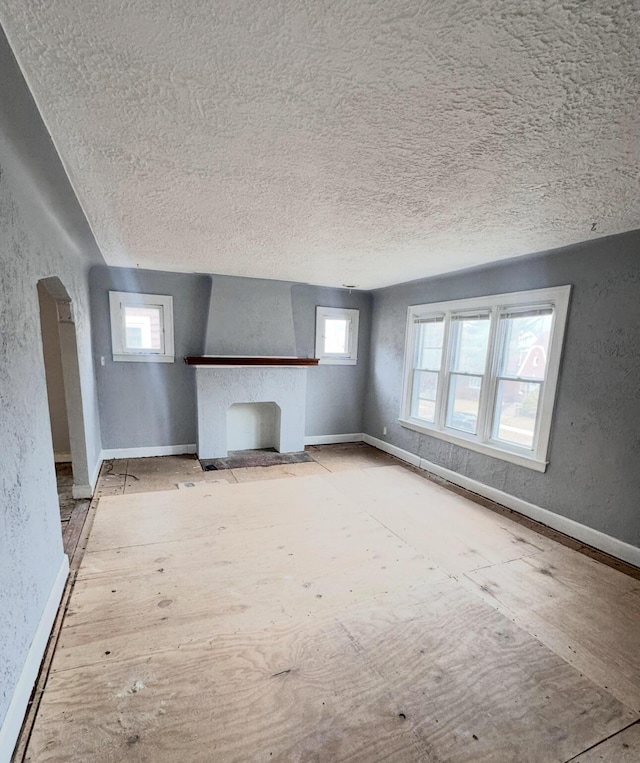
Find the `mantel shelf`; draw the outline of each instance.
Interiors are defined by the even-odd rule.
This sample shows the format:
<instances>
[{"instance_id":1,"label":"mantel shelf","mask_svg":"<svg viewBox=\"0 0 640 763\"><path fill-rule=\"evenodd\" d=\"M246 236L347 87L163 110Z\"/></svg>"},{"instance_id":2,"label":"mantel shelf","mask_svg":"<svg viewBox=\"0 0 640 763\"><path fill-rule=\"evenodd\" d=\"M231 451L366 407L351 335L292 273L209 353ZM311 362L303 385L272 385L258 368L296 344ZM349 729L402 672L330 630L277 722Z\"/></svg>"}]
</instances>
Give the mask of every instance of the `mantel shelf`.
<instances>
[{"instance_id":1,"label":"mantel shelf","mask_svg":"<svg viewBox=\"0 0 640 763\"><path fill-rule=\"evenodd\" d=\"M317 366L320 361L316 358L265 356L226 356L207 355L203 356L186 356L184 359L187 365L199 367L244 367L251 366L274 367L296 367Z\"/></svg>"}]
</instances>

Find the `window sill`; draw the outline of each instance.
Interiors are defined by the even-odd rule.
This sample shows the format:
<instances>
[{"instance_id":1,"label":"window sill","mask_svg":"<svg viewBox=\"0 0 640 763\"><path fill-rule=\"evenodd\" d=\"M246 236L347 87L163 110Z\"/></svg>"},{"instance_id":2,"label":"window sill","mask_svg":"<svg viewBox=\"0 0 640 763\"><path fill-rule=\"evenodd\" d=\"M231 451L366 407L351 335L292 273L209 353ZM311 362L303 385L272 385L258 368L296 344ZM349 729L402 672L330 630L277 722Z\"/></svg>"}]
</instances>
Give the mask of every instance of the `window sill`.
<instances>
[{"instance_id":1,"label":"window sill","mask_svg":"<svg viewBox=\"0 0 640 763\"><path fill-rule=\"evenodd\" d=\"M174 356L161 355L127 354L114 354L112 357L114 362L142 362L165 363L174 363Z\"/></svg>"},{"instance_id":2,"label":"window sill","mask_svg":"<svg viewBox=\"0 0 640 763\"><path fill-rule=\"evenodd\" d=\"M320 365L357 365L357 359L351 358L340 358L322 357L318 360Z\"/></svg>"},{"instance_id":3,"label":"window sill","mask_svg":"<svg viewBox=\"0 0 640 763\"><path fill-rule=\"evenodd\" d=\"M480 443L448 431L437 430L423 425L414 421L400 418L399 423L404 427L423 434L443 440L482 454L518 465L539 472L545 472L549 462L495 447L486 443Z\"/></svg>"}]
</instances>

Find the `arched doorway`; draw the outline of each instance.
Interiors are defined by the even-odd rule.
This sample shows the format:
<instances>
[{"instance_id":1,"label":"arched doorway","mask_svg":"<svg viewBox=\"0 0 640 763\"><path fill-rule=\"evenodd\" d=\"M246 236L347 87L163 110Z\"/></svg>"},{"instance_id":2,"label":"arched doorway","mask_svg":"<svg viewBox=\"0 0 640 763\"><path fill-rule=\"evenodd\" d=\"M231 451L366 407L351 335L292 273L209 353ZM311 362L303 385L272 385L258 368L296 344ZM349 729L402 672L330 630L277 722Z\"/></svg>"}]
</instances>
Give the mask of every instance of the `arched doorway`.
<instances>
[{"instance_id":1,"label":"arched doorway","mask_svg":"<svg viewBox=\"0 0 640 763\"><path fill-rule=\"evenodd\" d=\"M41 279L37 285L40 310L41 330L52 436L52 447L56 461L70 461L72 470L71 498L78 499L91 497L91 490L87 456L77 343L72 300L60 279L56 277Z\"/></svg>"}]
</instances>

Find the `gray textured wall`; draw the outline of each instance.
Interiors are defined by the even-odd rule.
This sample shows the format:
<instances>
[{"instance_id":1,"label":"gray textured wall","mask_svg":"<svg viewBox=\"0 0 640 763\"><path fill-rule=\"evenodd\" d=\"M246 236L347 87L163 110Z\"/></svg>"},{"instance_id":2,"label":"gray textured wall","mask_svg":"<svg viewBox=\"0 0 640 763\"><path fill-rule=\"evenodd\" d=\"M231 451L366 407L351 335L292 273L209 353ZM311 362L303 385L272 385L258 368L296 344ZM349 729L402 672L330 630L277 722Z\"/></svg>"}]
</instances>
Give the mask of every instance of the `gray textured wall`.
<instances>
[{"instance_id":1,"label":"gray textured wall","mask_svg":"<svg viewBox=\"0 0 640 763\"><path fill-rule=\"evenodd\" d=\"M67 414L60 343L60 338L58 330L58 318L55 300L49 294L43 286L39 285L38 290L40 309L40 320L46 378L49 411L54 453L59 454L69 454L71 450Z\"/></svg>"},{"instance_id":2,"label":"gray textured wall","mask_svg":"<svg viewBox=\"0 0 640 763\"><path fill-rule=\"evenodd\" d=\"M363 415L364 395L368 369L371 322L371 298L369 293L296 284L292 288L292 303L296 342L296 355L303 357L313 357L315 353L315 315L317 306L353 308L360 310L359 323L358 362L356 366L323 364L307 370L306 431L307 436L319 435L359 433L363 431Z\"/></svg>"},{"instance_id":3,"label":"gray textured wall","mask_svg":"<svg viewBox=\"0 0 640 763\"><path fill-rule=\"evenodd\" d=\"M371 363L365 409L365 431L433 462L635 545L640 545L640 381L640 230L497 265L374 291ZM573 288L550 445L550 464L543 474L474 452L404 428L399 425L407 305L559 285L572 284ZM381 435L386 424L389 436Z\"/></svg>"},{"instance_id":4,"label":"gray textured wall","mask_svg":"<svg viewBox=\"0 0 640 763\"><path fill-rule=\"evenodd\" d=\"M291 303L291 282L213 275L211 301L207 329L206 354L217 354L290 356L295 354L295 339Z\"/></svg>"},{"instance_id":5,"label":"gray textured wall","mask_svg":"<svg viewBox=\"0 0 640 763\"><path fill-rule=\"evenodd\" d=\"M0 246L0 426L2 450L0 469L0 719L2 723L63 556L39 316L37 282L44 277L58 276L73 300L77 336L87 444L87 458L90 468L96 463L101 444L91 354L87 268L101 258L59 160L7 44L0 31Z\"/></svg>"},{"instance_id":6,"label":"gray textured wall","mask_svg":"<svg viewBox=\"0 0 640 763\"><path fill-rule=\"evenodd\" d=\"M259 354L315 356L315 309L317 305L360 308L359 357L357 366L321 366L308 370L306 428L307 436L361 432L370 334L370 295L363 293L284 282L213 275L208 276L103 267L91 270L91 285L93 337L104 449L167 445L181 445L196 442L195 373L181 362L184 355L215 354ZM174 299L175 364L112 362L111 353L108 290L136 291L172 295ZM105 366L100 365L100 356L105 357Z\"/></svg>"},{"instance_id":7,"label":"gray textured wall","mask_svg":"<svg viewBox=\"0 0 640 763\"><path fill-rule=\"evenodd\" d=\"M209 276L98 266L92 269L90 277L94 352L102 434L102 444L104 449L191 444L196 441L195 373L183 361L183 356L203 354L211 281ZM113 362L112 357L109 302L109 290L169 295L173 296L175 363ZM99 361L104 356L104 367Z\"/></svg>"}]
</instances>

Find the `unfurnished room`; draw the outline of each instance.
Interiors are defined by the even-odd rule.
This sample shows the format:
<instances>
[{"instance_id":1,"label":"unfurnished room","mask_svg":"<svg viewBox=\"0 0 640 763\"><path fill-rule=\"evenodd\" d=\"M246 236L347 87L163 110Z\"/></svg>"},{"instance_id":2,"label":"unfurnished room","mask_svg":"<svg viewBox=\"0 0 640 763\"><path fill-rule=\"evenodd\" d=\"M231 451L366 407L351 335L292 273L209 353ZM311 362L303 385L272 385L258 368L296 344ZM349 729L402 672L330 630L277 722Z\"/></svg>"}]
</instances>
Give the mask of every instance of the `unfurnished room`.
<instances>
[{"instance_id":1,"label":"unfurnished room","mask_svg":"<svg viewBox=\"0 0 640 763\"><path fill-rule=\"evenodd\" d=\"M635 0L439 0L104 0L0 0L0 763L638 763L640 754L640 10Z\"/></svg>"}]
</instances>

